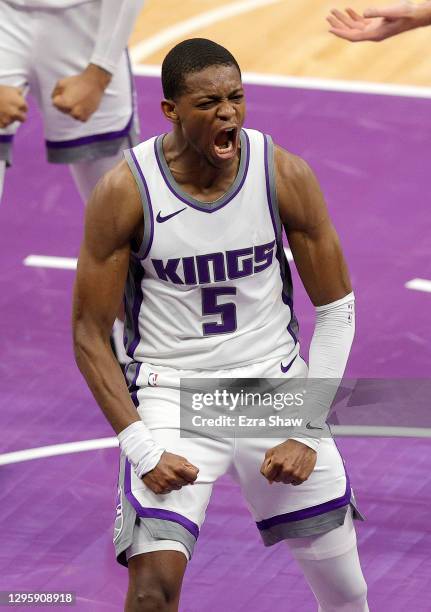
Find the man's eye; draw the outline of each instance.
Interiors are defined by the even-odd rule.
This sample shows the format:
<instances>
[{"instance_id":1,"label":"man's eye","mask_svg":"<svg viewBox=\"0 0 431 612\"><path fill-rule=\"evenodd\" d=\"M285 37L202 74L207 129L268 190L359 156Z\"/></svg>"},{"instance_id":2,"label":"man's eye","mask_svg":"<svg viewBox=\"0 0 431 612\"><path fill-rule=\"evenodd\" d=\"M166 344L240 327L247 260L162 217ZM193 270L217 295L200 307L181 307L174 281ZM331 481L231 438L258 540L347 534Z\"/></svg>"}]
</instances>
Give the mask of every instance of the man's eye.
<instances>
[{"instance_id":1,"label":"man's eye","mask_svg":"<svg viewBox=\"0 0 431 612\"><path fill-rule=\"evenodd\" d=\"M205 102L200 103L196 106L199 108L204 108L202 109L208 108L215 102L211 101L207 101Z\"/></svg>"}]
</instances>

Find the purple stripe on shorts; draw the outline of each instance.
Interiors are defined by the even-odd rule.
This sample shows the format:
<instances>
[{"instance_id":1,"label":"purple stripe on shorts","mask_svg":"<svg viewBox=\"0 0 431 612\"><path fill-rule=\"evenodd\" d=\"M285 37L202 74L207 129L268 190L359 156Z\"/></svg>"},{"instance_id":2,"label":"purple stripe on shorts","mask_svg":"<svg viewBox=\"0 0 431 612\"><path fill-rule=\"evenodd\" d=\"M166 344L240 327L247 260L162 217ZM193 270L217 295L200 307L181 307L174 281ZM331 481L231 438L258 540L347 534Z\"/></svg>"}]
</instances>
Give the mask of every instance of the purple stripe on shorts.
<instances>
[{"instance_id":1,"label":"purple stripe on shorts","mask_svg":"<svg viewBox=\"0 0 431 612\"><path fill-rule=\"evenodd\" d=\"M346 473L346 490L343 496L318 505L291 512L265 519L256 523L258 529L262 531L270 528L276 525L305 519L320 515L344 506L350 502L351 495L351 491L349 479Z\"/></svg>"},{"instance_id":2,"label":"purple stripe on shorts","mask_svg":"<svg viewBox=\"0 0 431 612\"><path fill-rule=\"evenodd\" d=\"M172 511L158 508L144 508L134 496L131 490L131 466L128 460L126 458L125 469L125 494L127 499L131 503L139 517L144 518L154 518L178 523L193 535L197 539L199 535L199 527L193 522L182 515Z\"/></svg>"},{"instance_id":3,"label":"purple stripe on shorts","mask_svg":"<svg viewBox=\"0 0 431 612\"><path fill-rule=\"evenodd\" d=\"M86 136L80 138L64 141L54 141L46 140L47 147L51 149L60 149L69 148L86 145L97 142L108 141L127 136L131 127L133 119L133 112L126 126L121 130Z\"/></svg>"},{"instance_id":4,"label":"purple stripe on shorts","mask_svg":"<svg viewBox=\"0 0 431 612\"><path fill-rule=\"evenodd\" d=\"M0 142L4 142L8 143L13 141L14 135L8 134L4 134L0 135Z\"/></svg>"},{"instance_id":5,"label":"purple stripe on shorts","mask_svg":"<svg viewBox=\"0 0 431 612\"><path fill-rule=\"evenodd\" d=\"M150 234L145 252L139 259L145 259L150 251L152 245L154 234L154 218L152 205L149 190L143 173L140 165L133 150L134 149L130 149L130 153L142 182L145 192L148 206L148 210L150 218ZM145 236L145 229L144 234Z\"/></svg>"},{"instance_id":6,"label":"purple stripe on shorts","mask_svg":"<svg viewBox=\"0 0 431 612\"><path fill-rule=\"evenodd\" d=\"M246 159L243 174L240 182L233 193L232 192L226 200L222 197L222 202L218 206L210 208L205 206L205 202L200 205L184 197L174 189L169 178L166 174L160 159L157 147L157 138L155 139L154 144L155 155L158 166L164 180L168 188L175 197L196 210L202 212L211 213L219 210L229 203L240 191L245 181L248 172L250 156L250 145L249 138L244 129L242 132L245 136L246 148L246 153L245 151Z\"/></svg>"}]
</instances>

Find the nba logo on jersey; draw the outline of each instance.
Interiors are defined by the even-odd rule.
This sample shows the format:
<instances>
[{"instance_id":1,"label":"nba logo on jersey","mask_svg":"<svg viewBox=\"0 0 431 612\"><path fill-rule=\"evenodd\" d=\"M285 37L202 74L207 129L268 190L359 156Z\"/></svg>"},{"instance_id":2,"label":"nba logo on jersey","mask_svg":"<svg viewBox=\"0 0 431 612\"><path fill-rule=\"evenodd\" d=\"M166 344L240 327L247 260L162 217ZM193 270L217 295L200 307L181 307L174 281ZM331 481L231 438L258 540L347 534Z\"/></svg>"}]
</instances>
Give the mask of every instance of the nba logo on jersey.
<instances>
[{"instance_id":1,"label":"nba logo on jersey","mask_svg":"<svg viewBox=\"0 0 431 612\"><path fill-rule=\"evenodd\" d=\"M157 384L158 374L154 373L150 373L148 377L148 385L153 387L158 385Z\"/></svg>"}]
</instances>

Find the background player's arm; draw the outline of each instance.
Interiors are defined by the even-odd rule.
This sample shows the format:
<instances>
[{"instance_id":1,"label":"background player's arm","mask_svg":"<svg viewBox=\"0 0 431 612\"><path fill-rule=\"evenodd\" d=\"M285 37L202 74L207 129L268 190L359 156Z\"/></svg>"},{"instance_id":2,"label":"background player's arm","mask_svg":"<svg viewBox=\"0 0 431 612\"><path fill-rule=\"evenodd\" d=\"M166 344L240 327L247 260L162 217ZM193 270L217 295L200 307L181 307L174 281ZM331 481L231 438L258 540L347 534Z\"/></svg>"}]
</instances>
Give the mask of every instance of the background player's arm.
<instances>
[{"instance_id":1,"label":"background player's arm","mask_svg":"<svg viewBox=\"0 0 431 612\"><path fill-rule=\"evenodd\" d=\"M337 234L332 224L320 189L314 174L303 160L277 147L275 153L275 168L277 193L280 215L299 274L312 303L317 307L317 322L310 349L309 376L317 378L341 378L348 357L354 329L351 319L350 310L353 299L351 284ZM307 479L315 467L318 439L306 437L303 433L267 451L260 472L271 482L275 481L299 485ZM329 400L326 388L323 393L317 396L317 405L324 407ZM327 348L328 337L332 345ZM330 392L337 390L331 386Z\"/></svg>"},{"instance_id":2,"label":"background player's arm","mask_svg":"<svg viewBox=\"0 0 431 612\"><path fill-rule=\"evenodd\" d=\"M52 93L53 105L60 111L80 121L86 122L99 107L106 88L109 84L127 44L137 16L143 4L143 0L102 0L99 23L96 35L93 53L86 68L79 74L60 79L56 84Z\"/></svg>"},{"instance_id":3,"label":"background player's arm","mask_svg":"<svg viewBox=\"0 0 431 612\"><path fill-rule=\"evenodd\" d=\"M129 262L131 241L142 236L142 209L138 190L126 163L124 162L106 175L98 184L87 207L84 238L80 252L74 294L73 317L73 333L76 362L97 402L120 439L121 446L139 475L154 493L167 493L196 480L198 469L182 457L166 452L155 444L150 433L140 419L136 409L130 398L123 374L111 350L109 337L119 304L122 300Z\"/></svg>"},{"instance_id":4,"label":"background player's arm","mask_svg":"<svg viewBox=\"0 0 431 612\"><path fill-rule=\"evenodd\" d=\"M404 0L402 2L385 7L367 9L362 16L349 7L345 12L333 8L327 20L331 26L329 31L339 37L352 42L369 41L378 42L406 31L431 24L431 2L429 1L418 4Z\"/></svg>"}]
</instances>

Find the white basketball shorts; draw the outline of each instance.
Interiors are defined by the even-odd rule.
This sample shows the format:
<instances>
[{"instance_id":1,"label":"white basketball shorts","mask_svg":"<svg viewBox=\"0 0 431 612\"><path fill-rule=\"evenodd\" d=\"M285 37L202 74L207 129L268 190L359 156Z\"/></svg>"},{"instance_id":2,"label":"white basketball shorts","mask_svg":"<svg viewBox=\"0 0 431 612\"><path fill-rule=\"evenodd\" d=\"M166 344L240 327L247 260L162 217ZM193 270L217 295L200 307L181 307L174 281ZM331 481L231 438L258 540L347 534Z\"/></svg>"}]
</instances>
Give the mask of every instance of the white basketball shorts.
<instances>
[{"instance_id":1,"label":"white basketball shorts","mask_svg":"<svg viewBox=\"0 0 431 612\"><path fill-rule=\"evenodd\" d=\"M327 532L343 524L349 504L354 504L351 489L342 458L332 437L322 438L317 453L317 463L309 479L298 486L276 483L270 484L259 472L266 451L285 440L272 438L226 438L222 439L181 437L179 425L180 379L207 376L218 378L280 378L280 359L244 367L208 373L184 371L134 362L128 366L126 373L132 398L144 423L149 427L155 440L170 452L182 455L200 469L196 482L170 494L155 495L135 474L125 456L121 455L116 518L114 532L114 543L118 561L126 566L129 557L140 552L168 549L181 550L190 558L204 520L213 485L220 476L227 473L238 483L265 545L269 546L287 538L299 538ZM307 378L307 366L299 355L285 377ZM144 547L139 550L141 541Z\"/></svg>"},{"instance_id":2,"label":"white basketball shorts","mask_svg":"<svg viewBox=\"0 0 431 612\"><path fill-rule=\"evenodd\" d=\"M123 54L116 71L105 92L98 110L84 124L55 109L50 96L58 80L81 73L88 64L92 54L97 30L101 3L97 1L91 1L64 9L44 9L18 8L4 0L0 5L0 85L7 85L21 88L35 97L43 116L48 161L56 163L66 163L112 156L122 149L131 147L137 143L138 123L135 107L135 96L127 51ZM15 122L5 129L0 129L0 159L10 163L13 138L19 126L19 122Z\"/></svg>"}]
</instances>

